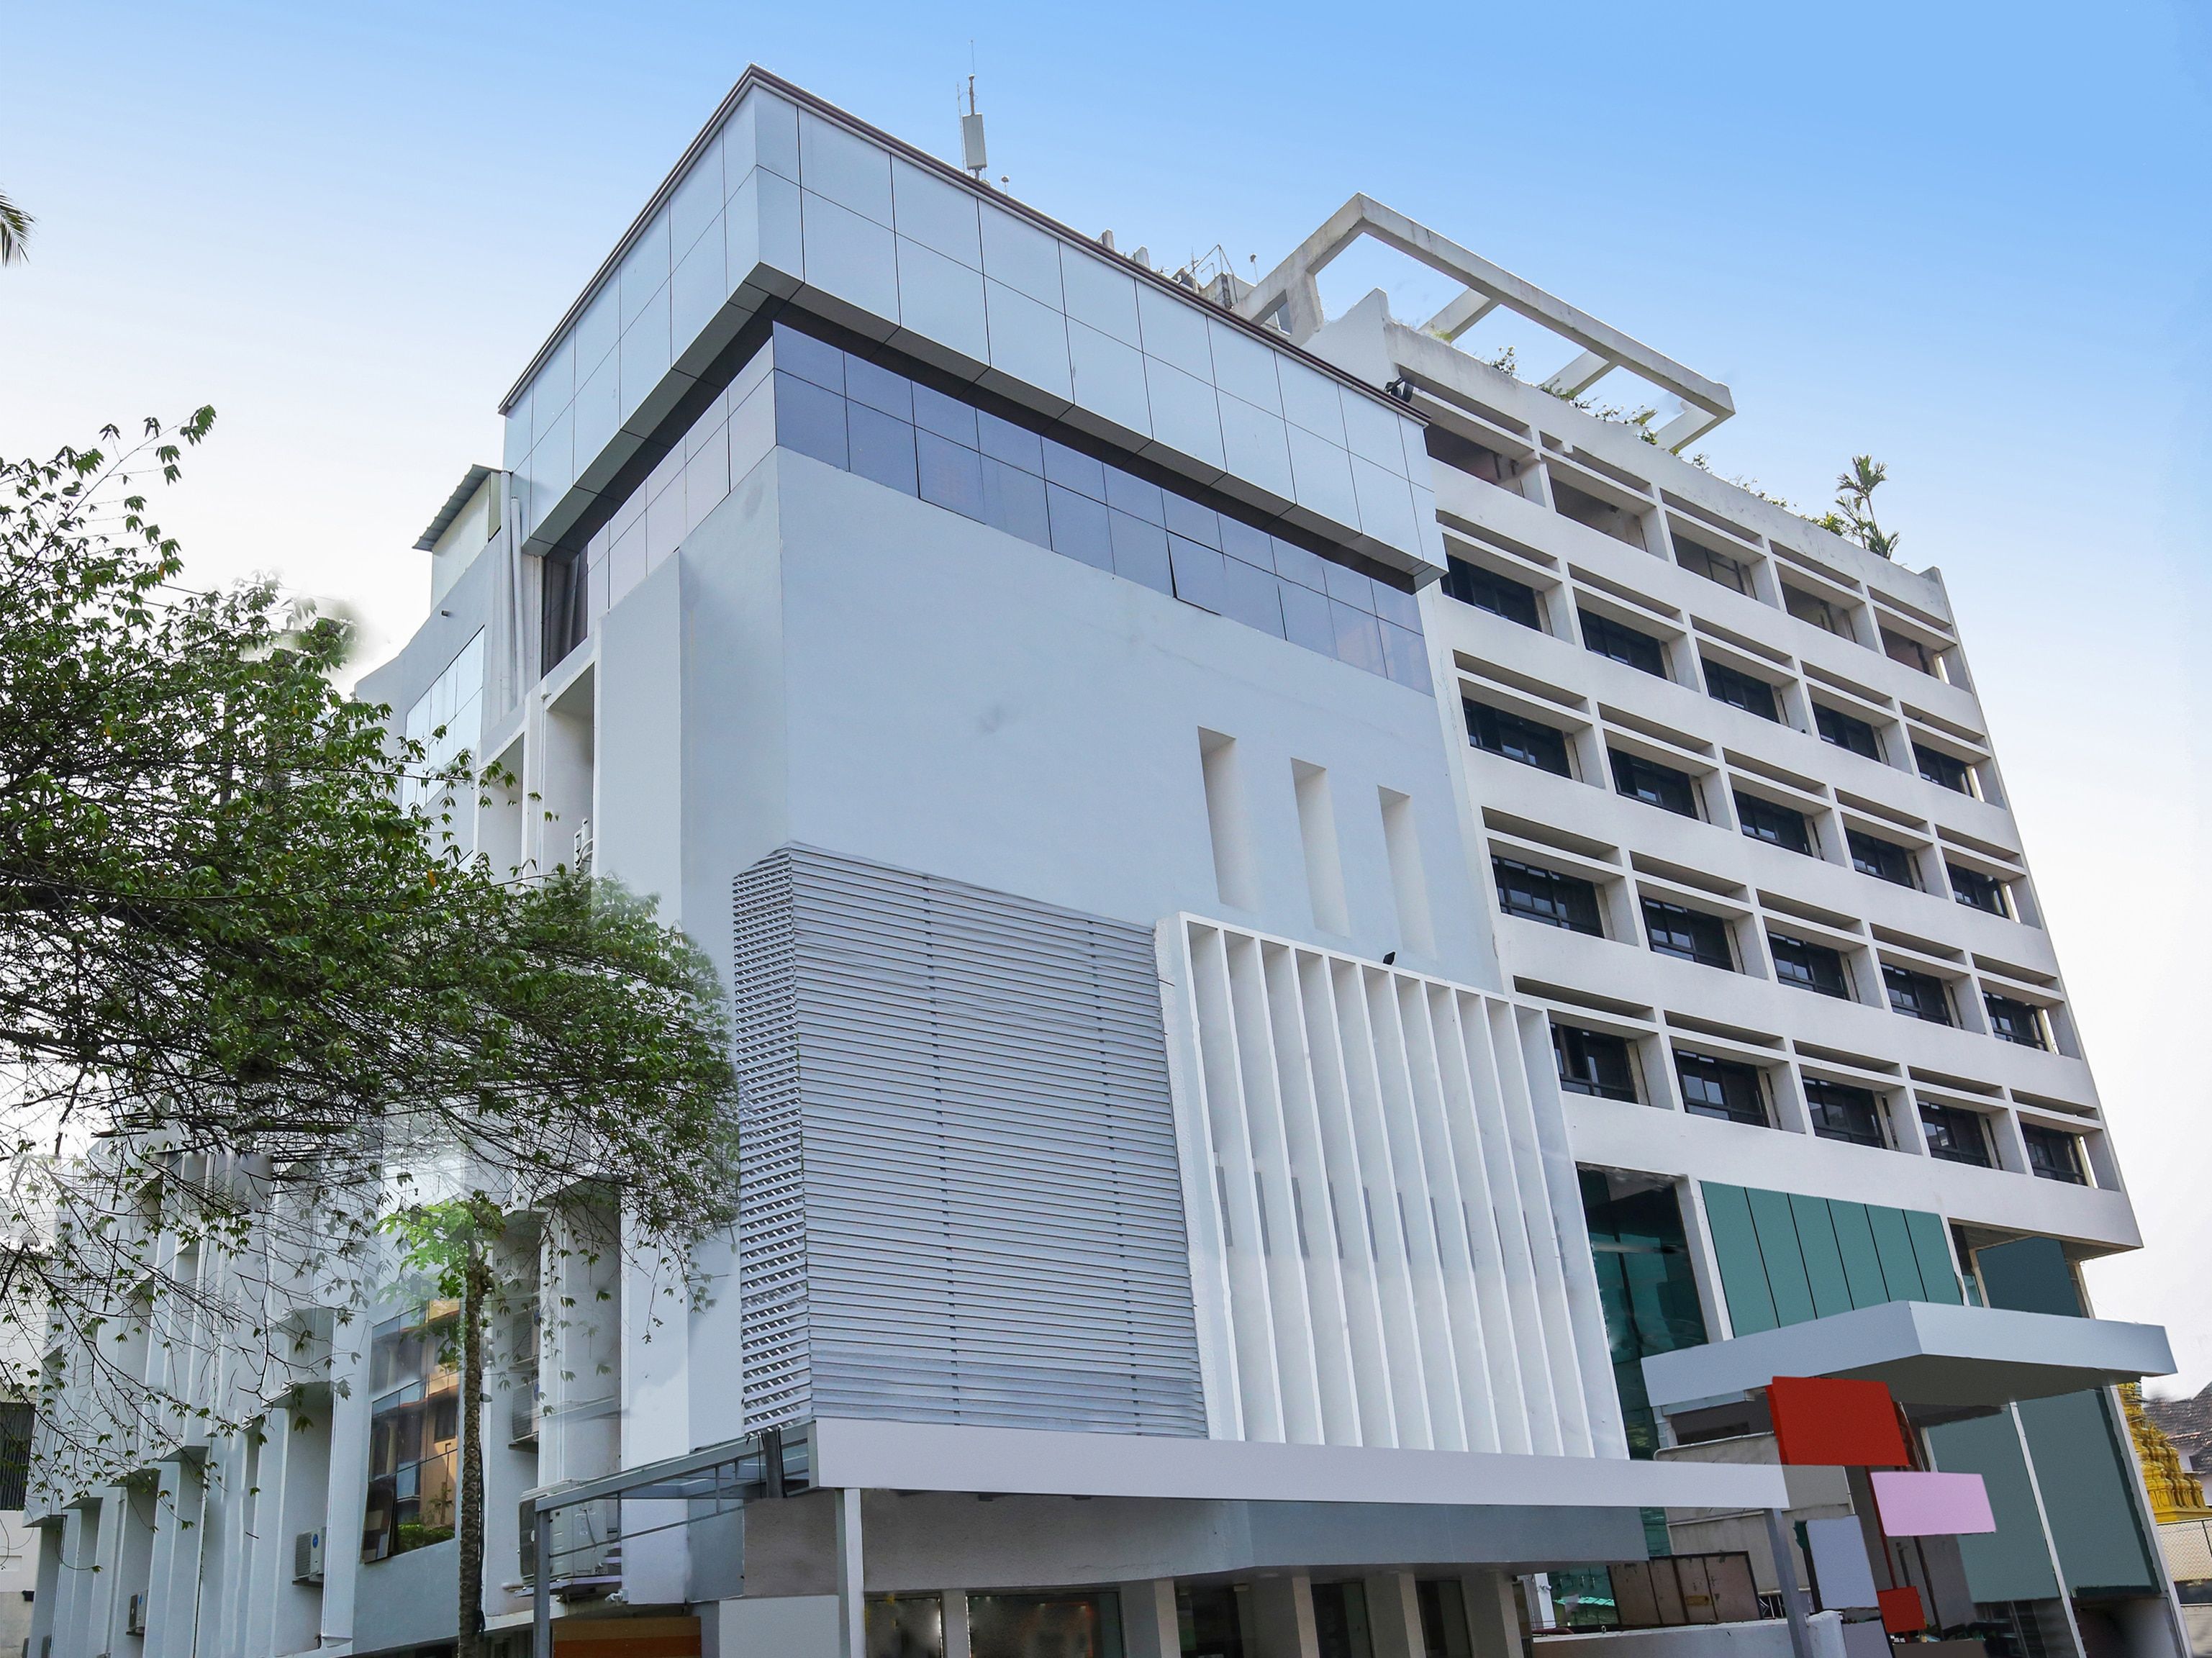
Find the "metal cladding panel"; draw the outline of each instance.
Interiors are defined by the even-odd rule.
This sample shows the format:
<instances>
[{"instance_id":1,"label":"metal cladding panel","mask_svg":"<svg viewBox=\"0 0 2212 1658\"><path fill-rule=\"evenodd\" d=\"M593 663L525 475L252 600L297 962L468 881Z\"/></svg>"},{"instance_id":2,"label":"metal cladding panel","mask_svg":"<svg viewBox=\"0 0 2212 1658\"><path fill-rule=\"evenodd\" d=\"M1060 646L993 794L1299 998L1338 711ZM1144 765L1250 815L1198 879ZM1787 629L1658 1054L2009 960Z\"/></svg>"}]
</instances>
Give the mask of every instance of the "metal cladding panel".
<instances>
[{"instance_id":1,"label":"metal cladding panel","mask_svg":"<svg viewBox=\"0 0 2212 1658\"><path fill-rule=\"evenodd\" d=\"M1149 931L907 871L794 846L780 851L737 882L739 1013L763 1020L739 1040L758 1138L744 1148L747 1207L740 1272L746 1327L748 1424L823 1413L952 1423L1172 1434L1205 1431L1154 948Z\"/></svg>"},{"instance_id":2,"label":"metal cladding panel","mask_svg":"<svg viewBox=\"0 0 2212 1658\"><path fill-rule=\"evenodd\" d=\"M1566 1142L1546 1022L1541 1013L1479 990L1199 917L1166 921L1162 957L1186 1011L1185 1142L1193 1163L1193 1255L1218 1437L1300 1443L1626 1459L1627 1448L1575 1163Z\"/></svg>"}]
</instances>

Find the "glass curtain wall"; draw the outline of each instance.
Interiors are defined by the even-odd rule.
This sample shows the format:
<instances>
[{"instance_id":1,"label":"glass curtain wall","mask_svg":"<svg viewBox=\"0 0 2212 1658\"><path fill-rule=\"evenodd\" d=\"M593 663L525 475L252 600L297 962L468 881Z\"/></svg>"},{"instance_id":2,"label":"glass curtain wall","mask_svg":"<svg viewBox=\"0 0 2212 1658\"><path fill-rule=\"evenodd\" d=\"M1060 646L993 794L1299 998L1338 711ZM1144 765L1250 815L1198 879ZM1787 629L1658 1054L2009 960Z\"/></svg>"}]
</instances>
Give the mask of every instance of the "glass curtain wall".
<instances>
[{"instance_id":1,"label":"glass curtain wall","mask_svg":"<svg viewBox=\"0 0 2212 1658\"><path fill-rule=\"evenodd\" d=\"M662 561L777 444L1187 603L1419 690L1432 690L1417 603L1412 592L1183 493L1158 485L1069 444L1050 422L1019 423L781 323L754 355L577 555L547 561L545 659L549 667L591 635L607 610Z\"/></svg>"}]
</instances>

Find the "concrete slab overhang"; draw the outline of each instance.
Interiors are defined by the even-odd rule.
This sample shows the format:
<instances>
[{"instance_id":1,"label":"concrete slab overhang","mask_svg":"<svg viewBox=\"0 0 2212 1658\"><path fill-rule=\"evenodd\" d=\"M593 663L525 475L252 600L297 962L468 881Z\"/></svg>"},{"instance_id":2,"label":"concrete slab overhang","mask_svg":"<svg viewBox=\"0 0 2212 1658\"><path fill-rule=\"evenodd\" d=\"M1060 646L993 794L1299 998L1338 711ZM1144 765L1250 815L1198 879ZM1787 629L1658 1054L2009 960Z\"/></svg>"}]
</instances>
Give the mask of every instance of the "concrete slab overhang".
<instances>
[{"instance_id":1,"label":"concrete slab overhang","mask_svg":"<svg viewBox=\"0 0 2212 1658\"><path fill-rule=\"evenodd\" d=\"M1642 1363L1652 1404L1662 1410L1735 1396L1767 1385L1776 1376L1835 1376L1882 1381L1903 1404L1939 1406L1994 1406L2173 1372L2175 1366L2161 1327L1961 1305L1895 1302L1645 1358Z\"/></svg>"},{"instance_id":2,"label":"concrete slab overhang","mask_svg":"<svg viewBox=\"0 0 2212 1658\"><path fill-rule=\"evenodd\" d=\"M1784 1506L1790 1498L1781 1467L1658 1463L1607 1458L1453 1452L950 1426L877 1420L819 1418L810 1426L815 1485L913 1491L1276 1502L1563 1508L1678 1507L1748 1509Z\"/></svg>"}]
</instances>

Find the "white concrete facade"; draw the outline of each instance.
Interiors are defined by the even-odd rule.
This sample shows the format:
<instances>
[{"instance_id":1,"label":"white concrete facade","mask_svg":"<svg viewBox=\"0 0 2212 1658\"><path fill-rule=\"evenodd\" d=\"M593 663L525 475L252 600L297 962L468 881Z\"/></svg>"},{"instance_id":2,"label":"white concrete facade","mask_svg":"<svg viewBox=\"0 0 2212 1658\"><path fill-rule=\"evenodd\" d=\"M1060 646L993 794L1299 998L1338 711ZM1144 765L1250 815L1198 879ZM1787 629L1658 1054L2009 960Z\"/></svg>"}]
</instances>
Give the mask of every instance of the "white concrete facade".
<instances>
[{"instance_id":1,"label":"white concrete facade","mask_svg":"<svg viewBox=\"0 0 2212 1658\"><path fill-rule=\"evenodd\" d=\"M773 1430L805 1454L738 1507L606 1495L562 1511L559 1618L697 1615L709 1655L848 1653L854 1628L915 1602L939 1654L1001 1658L1012 1615L1073 1620L1093 1652L1175 1653L1218 1614L1262 1658L1357 1650L1507 1656L1523 1644L1513 1575L1640 1558L1656 1521L1794 1508L1771 1459L1676 1457L1677 1426L1650 1412L1588 1217L1592 1187L1669 1193L1702 1339L1810 1351L1790 1330L1856 1316L1818 1299L1746 1328L1742 1249L1709 1206L1751 1197L1914 1214L1910 1301L1982 1297L1976 1251L2031 1237L2077 1259L2141 1242L1941 579L1874 556L1569 401L1624 367L1680 396L1674 447L1734 411L1728 390L1362 197L1255 288L1209 295L1139 266L760 71L748 72L507 395L505 470L471 473L430 529L434 614L364 690L522 781L465 829L496 866L577 862L652 894L728 975L747 1093L747 1220L702 1255L720 1292L659 1332L623 1270L544 1288L604 1315L501 1330L488 1442L490 1627L527 1635L523 1501ZM329 1388L269 1399L247 1440L148 1448L141 1479L48 1490L32 1658L257 1658L413 1651L453 1640L453 1546L365 1524L389 1381L369 1339L332 1342ZM1424 329L1392 320L1379 295L1325 319L1313 272L1358 234L1380 234L1469 286ZM1477 361L1449 342L1504 303L1581 349L1548 392ZM1553 1026L1624 1042L1622 1098L1562 1084ZM2156 1359L2155 1332L2130 1345L2059 1344L2045 1367L2096 1380ZM1496 861L1575 885L1550 926L1507 907ZM1551 732L1536 762L1472 743L1468 702ZM1735 1121L1694 1110L1681 1054L1748 1086ZM1988 1347L1993 1303L1942 1308L1963 1351ZM2125 1603L2130 1647L2161 1657L2154 1589ZM1787 981L1777 951L1829 951L1826 994ZM1687 791L1666 810L1626 791L1639 763ZM1651 948L1655 914L1703 940L1689 960ZM1726 1639L1778 1652L1790 1637L1769 1621Z\"/></svg>"}]
</instances>

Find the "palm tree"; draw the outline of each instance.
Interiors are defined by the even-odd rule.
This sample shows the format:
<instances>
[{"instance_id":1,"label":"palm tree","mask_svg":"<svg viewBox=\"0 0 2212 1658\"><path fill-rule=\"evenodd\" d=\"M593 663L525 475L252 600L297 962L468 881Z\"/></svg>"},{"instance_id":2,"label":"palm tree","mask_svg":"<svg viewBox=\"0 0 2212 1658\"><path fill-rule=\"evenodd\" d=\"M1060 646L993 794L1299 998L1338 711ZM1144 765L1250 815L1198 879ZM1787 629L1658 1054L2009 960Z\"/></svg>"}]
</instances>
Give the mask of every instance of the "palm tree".
<instances>
[{"instance_id":1,"label":"palm tree","mask_svg":"<svg viewBox=\"0 0 2212 1658\"><path fill-rule=\"evenodd\" d=\"M1815 522L1832 533L1856 540L1862 546L1884 558L1893 558L1902 537L1881 531L1875 517L1871 497L1886 478L1886 465L1863 455L1852 458L1850 471L1838 476L1836 508Z\"/></svg>"},{"instance_id":2,"label":"palm tree","mask_svg":"<svg viewBox=\"0 0 2212 1658\"><path fill-rule=\"evenodd\" d=\"M4 193L0 193L0 266L27 258L27 244L30 227L34 222L33 216L17 206Z\"/></svg>"}]
</instances>

